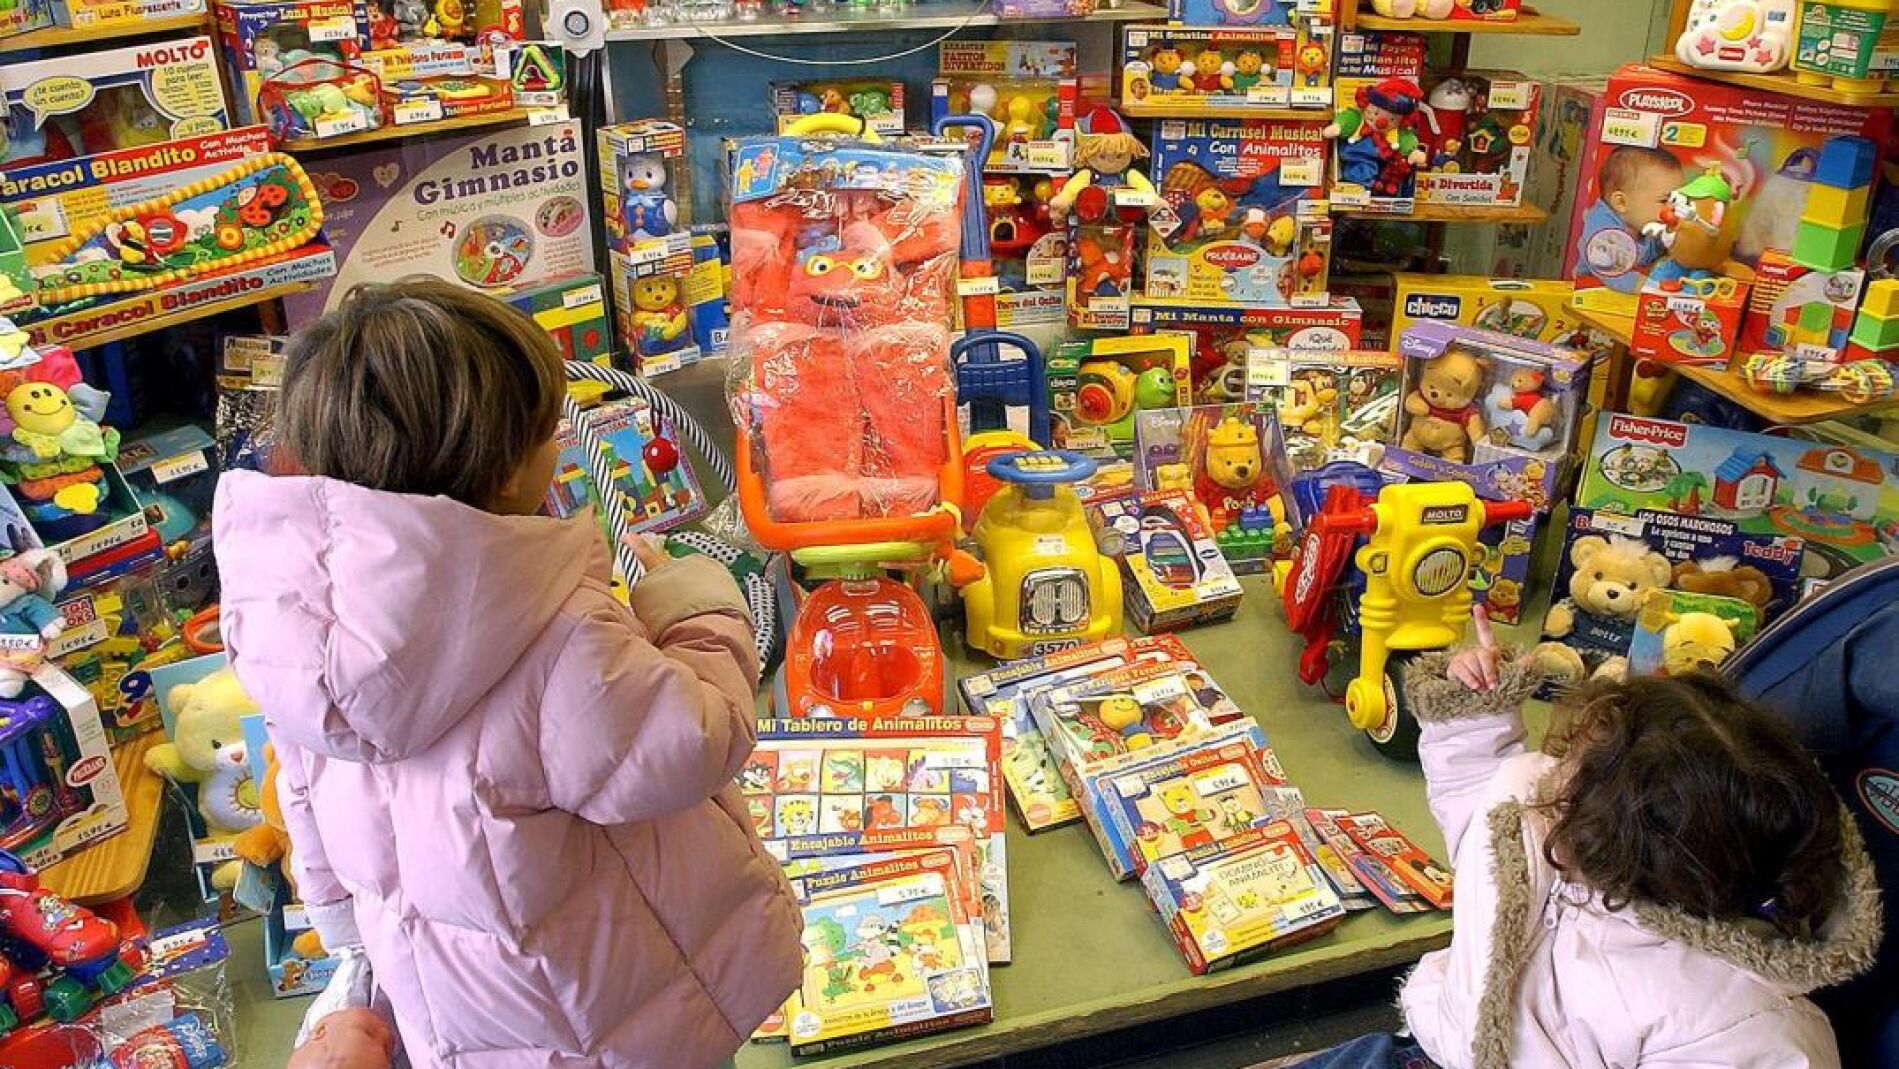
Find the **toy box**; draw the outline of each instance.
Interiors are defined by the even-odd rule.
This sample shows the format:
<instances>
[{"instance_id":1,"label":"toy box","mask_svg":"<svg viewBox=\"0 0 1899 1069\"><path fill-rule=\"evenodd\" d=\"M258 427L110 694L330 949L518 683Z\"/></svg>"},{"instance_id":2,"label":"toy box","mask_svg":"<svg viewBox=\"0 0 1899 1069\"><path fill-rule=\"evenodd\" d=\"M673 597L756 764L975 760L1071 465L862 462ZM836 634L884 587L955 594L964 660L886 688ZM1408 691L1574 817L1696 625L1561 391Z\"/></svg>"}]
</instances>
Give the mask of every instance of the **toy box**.
<instances>
[{"instance_id":1,"label":"toy box","mask_svg":"<svg viewBox=\"0 0 1899 1069\"><path fill-rule=\"evenodd\" d=\"M1082 797L1085 817L1111 875L1118 880L1134 879L1145 865L1142 835L1156 835L1147 845L1161 848L1159 829L1144 829L1147 816L1164 821L1163 813L1149 813L1145 803L1130 815L1121 811L1123 793L1142 793L1141 781L1169 782L1177 787L1180 779L1245 754L1256 770L1247 783L1230 785L1234 802L1207 823L1219 828L1222 818L1239 818L1242 808L1252 823L1264 823L1264 789L1286 782L1284 774L1259 725L1248 718L1213 726L1205 734L1187 736L1146 749L1130 752L1126 761L1113 761L1114 771L1087 774L1082 780L1087 789ZM1143 702L1187 688L1199 690L1205 673L1180 670L1136 687L1136 696ZM1172 829L1191 839L1198 837L1178 823ZM1227 830L1216 837L1223 838L1239 832ZM1177 839L1169 852L1179 852ZM1229 778L1233 770L1229 768L1221 778ZM1218 792L1209 782L1209 795Z\"/></svg>"},{"instance_id":2,"label":"toy box","mask_svg":"<svg viewBox=\"0 0 1899 1069\"><path fill-rule=\"evenodd\" d=\"M1148 868L1142 883L1193 974L1198 975L1325 933L1346 914L1341 902L1292 825L1280 821L1160 861Z\"/></svg>"},{"instance_id":3,"label":"toy box","mask_svg":"<svg viewBox=\"0 0 1899 1069\"><path fill-rule=\"evenodd\" d=\"M1368 852L1342 828L1340 822L1354 817L1348 810L1310 807L1304 812L1315 832L1344 862L1363 888L1390 912L1400 915L1430 911L1433 907L1419 894L1397 878L1382 859Z\"/></svg>"},{"instance_id":4,"label":"toy box","mask_svg":"<svg viewBox=\"0 0 1899 1069\"><path fill-rule=\"evenodd\" d=\"M217 478L213 439L205 430L191 423L127 440L122 444L117 465L136 497L143 503L148 525L165 544L209 540L209 522Z\"/></svg>"},{"instance_id":5,"label":"toy box","mask_svg":"<svg viewBox=\"0 0 1899 1069\"><path fill-rule=\"evenodd\" d=\"M1414 323L1432 319L1559 345L1586 353L1592 360L1610 354L1617 341L1591 326L1572 308L1573 285L1566 281L1409 273L1395 273L1396 290L1392 321L1392 332L1400 335Z\"/></svg>"},{"instance_id":6,"label":"toy box","mask_svg":"<svg viewBox=\"0 0 1899 1069\"><path fill-rule=\"evenodd\" d=\"M1136 494L1130 500L1107 502L1099 507L1100 525L1119 534L1124 544L1120 559L1127 582L1125 589L1127 608L1138 628L1145 632L1172 630L1231 618L1237 610L1242 588L1212 535L1200 520L1195 499L1185 490L1163 489Z\"/></svg>"},{"instance_id":7,"label":"toy box","mask_svg":"<svg viewBox=\"0 0 1899 1069\"><path fill-rule=\"evenodd\" d=\"M1569 232L1565 222L1572 217L1580 184L1578 168L1593 127L1592 112L1602 103L1606 77L1559 77L1544 81L1543 103L1524 186L1523 202L1548 207L1550 223L1499 225L1494 253L1475 262L1493 261L1488 269L1495 274L1534 279L1565 278Z\"/></svg>"},{"instance_id":8,"label":"toy box","mask_svg":"<svg viewBox=\"0 0 1899 1069\"><path fill-rule=\"evenodd\" d=\"M1751 266L1768 248L1791 249L1820 145L1835 135L1864 135L1882 141L1891 129L1891 111L1847 107L1668 73L1641 65L1627 65L1611 77L1580 168L1580 187L1571 221L1566 273L1576 282L1578 304L1628 314L1651 270L1665 255L1659 240L1642 236L1642 228L1655 222L1668 193L1711 165L1720 166L1734 193L1732 205L1738 231L1733 258ZM1738 156L1732 146L1748 146Z\"/></svg>"},{"instance_id":9,"label":"toy box","mask_svg":"<svg viewBox=\"0 0 1899 1069\"><path fill-rule=\"evenodd\" d=\"M1348 298L1334 296L1326 308L1257 308L1218 304L1197 304L1141 298L1133 303L1131 329L1134 334L1168 331L1192 333L1194 339L1192 370L1194 404L1221 403L1244 399L1249 354L1258 350L1289 350L1297 352L1340 352L1360 346L1362 316L1356 303Z\"/></svg>"},{"instance_id":10,"label":"toy box","mask_svg":"<svg viewBox=\"0 0 1899 1069\"><path fill-rule=\"evenodd\" d=\"M1569 512L1564 549L1556 568L1551 605L1543 624L1543 636L1572 648L1590 669L1610 657L1627 655L1642 599L1650 590L1665 589L1742 598L1752 607L1756 621L1765 624L1797 600L1804 541L1794 534L1746 533L1735 522L1701 514L1706 488L1687 476L1675 489L1680 496L1670 504L1683 510L1640 509L1626 514L1605 509L1575 508ZM1600 570L1610 573L1607 582L1589 578ZM1607 556L1597 556L1613 544L1616 548Z\"/></svg>"},{"instance_id":11,"label":"toy box","mask_svg":"<svg viewBox=\"0 0 1899 1069\"><path fill-rule=\"evenodd\" d=\"M1505 207L1521 203L1541 107L1541 83L1513 71L1471 70L1428 74L1421 85L1431 111L1424 130L1430 159L1416 179L1416 203L1458 206Z\"/></svg>"},{"instance_id":12,"label":"toy box","mask_svg":"<svg viewBox=\"0 0 1899 1069\"><path fill-rule=\"evenodd\" d=\"M706 500L689 463L677 428L657 414L645 398L632 396L604 402L583 410L584 418L610 454L609 463L616 472L615 485L624 498L625 510L635 532L664 532L689 522L705 512ZM561 448L555 476L546 496L549 513L565 517L598 503L598 492L589 473L587 455L570 423L563 417L555 436ZM603 509L597 515L604 528L607 514Z\"/></svg>"},{"instance_id":13,"label":"toy box","mask_svg":"<svg viewBox=\"0 0 1899 1069\"><path fill-rule=\"evenodd\" d=\"M951 116L981 114L994 121L997 142L983 168L987 172L1065 175L1072 165L1079 86L1076 67L1076 46L1072 43L1017 41L946 41L939 46L939 77L932 82L931 125Z\"/></svg>"},{"instance_id":14,"label":"toy box","mask_svg":"<svg viewBox=\"0 0 1899 1069\"><path fill-rule=\"evenodd\" d=\"M8 752L5 793L7 804L0 808L0 845L16 854L29 867L40 871L127 827L128 812L97 707L88 691L56 667L41 665L19 698L0 702L0 743Z\"/></svg>"},{"instance_id":15,"label":"toy box","mask_svg":"<svg viewBox=\"0 0 1899 1069\"><path fill-rule=\"evenodd\" d=\"M1599 423L1595 439L1583 455L1585 466L1575 502L1581 507L1631 512L1646 508L1733 521L1744 534L1794 535L1804 540L1803 575L1822 577L1835 575L1853 565L1899 551L1899 456L1866 449L1754 434L1705 425L1610 414Z\"/></svg>"},{"instance_id":16,"label":"toy box","mask_svg":"<svg viewBox=\"0 0 1899 1069\"><path fill-rule=\"evenodd\" d=\"M1270 821L1263 792L1279 782L1265 771L1257 724L1241 739L1217 742L1210 739L1156 761L1116 775L1109 782L1104 805L1121 840L1132 846L1132 861L1137 874L1159 860L1235 836Z\"/></svg>"},{"instance_id":17,"label":"toy box","mask_svg":"<svg viewBox=\"0 0 1899 1069\"><path fill-rule=\"evenodd\" d=\"M693 287L696 271L691 235L687 232L675 232L664 237L644 240L623 253L610 253L608 266L618 339L639 373L651 377L697 363L703 356L692 334L692 295L704 295Z\"/></svg>"},{"instance_id":18,"label":"toy box","mask_svg":"<svg viewBox=\"0 0 1899 1069\"><path fill-rule=\"evenodd\" d=\"M592 272L579 272L542 282L500 288L496 296L535 320L557 343L564 359L593 363L605 367L612 366L613 336L602 279Z\"/></svg>"},{"instance_id":19,"label":"toy box","mask_svg":"<svg viewBox=\"0 0 1899 1069\"><path fill-rule=\"evenodd\" d=\"M730 321L729 316L730 271L727 232L723 227L698 226L691 231L693 265L686 278L685 296L689 323L694 343L703 359L723 355L727 350Z\"/></svg>"},{"instance_id":20,"label":"toy box","mask_svg":"<svg viewBox=\"0 0 1899 1069\"><path fill-rule=\"evenodd\" d=\"M1274 405L1291 471L1309 471L1333 460L1351 460L1374 467L1380 463L1385 447L1394 440L1400 395L1402 363L1395 355L1382 351L1360 350L1332 353L1307 353L1281 349L1257 349L1250 352L1246 372L1246 399Z\"/></svg>"},{"instance_id":21,"label":"toy box","mask_svg":"<svg viewBox=\"0 0 1899 1069\"><path fill-rule=\"evenodd\" d=\"M161 583L164 563L150 563L134 572L73 592L69 587L58 604L66 628L59 637L46 643L46 656L92 695L109 737L115 744L162 727L149 678L150 669L194 656L184 641L173 612L187 607L170 605Z\"/></svg>"},{"instance_id":22,"label":"toy box","mask_svg":"<svg viewBox=\"0 0 1899 1069\"><path fill-rule=\"evenodd\" d=\"M326 208L325 228L341 264L330 284L284 298L290 324L303 324L333 307L355 283L419 275L437 277L484 292L593 269L591 233L588 223L585 154L578 121L509 128L462 136L443 136L324 157L310 169Z\"/></svg>"},{"instance_id":23,"label":"toy box","mask_svg":"<svg viewBox=\"0 0 1899 1069\"><path fill-rule=\"evenodd\" d=\"M1239 403L1143 411L1136 417L1136 486L1142 490L1169 488L1188 490L1199 507L1201 523L1209 530L1234 573L1264 572L1278 549L1289 551L1290 532L1300 526L1298 515L1288 513L1288 498L1282 493L1292 476L1278 422L1269 403Z\"/></svg>"},{"instance_id":24,"label":"toy box","mask_svg":"<svg viewBox=\"0 0 1899 1069\"><path fill-rule=\"evenodd\" d=\"M957 683L967 714L993 716L1001 723L1001 771L1025 828L1031 833L1080 819L1080 810L1052 761L1046 741L1032 715L1029 702L1037 692L1100 675L1138 661L1193 663L1193 659L1171 634L1130 639L1120 638L999 665L990 671L962 677Z\"/></svg>"},{"instance_id":25,"label":"toy box","mask_svg":"<svg viewBox=\"0 0 1899 1069\"><path fill-rule=\"evenodd\" d=\"M1450 872L1436 864L1428 854L1391 826L1378 813L1358 813L1333 817L1334 823L1365 855L1378 859L1398 881L1435 909L1449 909L1452 901L1452 877Z\"/></svg>"},{"instance_id":26,"label":"toy box","mask_svg":"<svg viewBox=\"0 0 1899 1069\"><path fill-rule=\"evenodd\" d=\"M267 117L258 102L265 81L315 56L352 64L370 47L369 9L363 0L217 0L216 9L219 36L226 58L234 112L242 123L263 123Z\"/></svg>"},{"instance_id":27,"label":"toy box","mask_svg":"<svg viewBox=\"0 0 1899 1069\"><path fill-rule=\"evenodd\" d=\"M207 11L206 0L50 0L49 5L52 19L55 25L81 29L90 27L102 30L136 33L139 24L183 16L204 15ZM24 6L30 10L36 5L29 3Z\"/></svg>"},{"instance_id":28,"label":"toy box","mask_svg":"<svg viewBox=\"0 0 1899 1069\"><path fill-rule=\"evenodd\" d=\"M1629 348L1630 354L1660 363L1724 368L1733 355L1748 297L1749 284L1723 276L1704 288L1667 290L1653 282L1646 283L1638 294Z\"/></svg>"},{"instance_id":29,"label":"toy box","mask_svg":"<svg viewBox=\"0 0 1899 1069\"><path fill-rule=\"evenodd\" d=\"M783 133L794 123L805 116L817 114L838 114L860 119L871 132L887 137L901 134L904 129L904 84L898 80L866 77L792 82L772 82L769 87L769 99L778 132Z\"/></svg>"},{"instance_id":30,"label":"toy box","mask_svg":"<svg viewBox=\"0 0 1899 1069\"><path fill-rule=\"evenodd\" d=\"M804 916L805 965L802 980L784 1007L791 1051L798 1056L828 1053L990 1021L992 1015L987 968L983 961L982 924L953 886L954 853L944 849L871 860L857 866L802 876L792 882Z\"/></svg>"},{"instance_id":31,"label":"toy box","mask_svg":"<svg viewBox=\"0 0 1899 1069\"><path fill-rule=\"evenodd\" d=\"M1054 447L1106 458L1133 456L1135 416L1141 410L1177 407L1189 403L1191 337L1185 334L1168 333L1131 337L1065 341L1046 357L1046 368Z\"/></svg>"},{"instance_id":32,"label":"toy box","mask_svg":"<svg viewBox=\"0 0 1899 1069\"><path fill-rule=\"evenodd\" d=\"M1802 83L1830 86L1844 93L1880 92L1889 76L1899 71L1899 33L1895 33L1889 4L1850 0L1844 2L1814 2L1799 4L1796 39L1791 52L1791 66Z\"/></svg>"},{"instance_id":33,"label":"toy box","mask_svg":"<svg viewBox=\"0 0 1899 1069\"><path fill-rule=\"evenodd\" d=\"M292 946L299 935L313 929L302 906L291 902L265 914L263 936L265 964L273 999L284 999L312 995L325 989L342 959L332 956L312 959L299 955Z\"/></svg>"},{"instance_id":34,"label":"toy box","mask_svg":"<svg viewBox=\"0 0 1899 1069\"><path fill-rule=\"evenodd\" d=\"M1865 284L1865 270L1856 268L1835 272L1818 271L1795 262L1784 250L1770 249L1762 253L1749 294L1737 348L1742 353L1773 352L1831 361L1842 358Z\"/></svg>"},{"instance_id":35,"label":"toy box","mask_svg":"<svg viewBox=\"0 0 1899 1069\"><path fill-rule=\"evenodd\" d=\"M214 133L230 126L219 83L212 39L200 36L54 58L25 61L13 59L0 66L0 103L4 103L5 137L0 139L0 165L11 171L42 164L76 161L78 157L150 147L174 139ZM44 240L25 219L28 243Z\"/></svg>"},{"instance_id":36,"label":"toy box","mask_svg":"<svg viewBox=\"0 0 1899 1069\"><path fill-rule=\"evenodd\" d=\"M678 232L677 198L685 152L685 131L675 124L658 120L642 120L605 126L597 131L597 146L608 249L623 253L634 245Z\"/></svg>"},{"instance_id":37,"label":"toy box","mask_svg":"<svg viewBox=\"0 0 1899 1069\"><path fill-rule=\"evenodd\" d=\"M1149 213L1144 293L1149 297L1264 306L1327 306L1326 274L1331 252L1332 225L1324 202L1326 144L1323 121L1259 120L1231 121L1166 119L1157 123L1152 169L1162 202Z\"/></svg>"},{"instance_id":38,"label":"toy box","mask_svg":"<svg viewBox=\"0 0 1899 1069\"><path fill-rule=\"evenodd\" d=\"M1534 515L1526 520L1515 520L1485 528L1478 536L1483 554L1469 583L1474 602L1485 605L1491 620L1513 625L1520 621L1524 606L1535 594L1531 565L1538 534L1543 522L1542 515Z\"/></svg>"},{"instance_id":39,"label":"toy box","mask_svg":"<svg viewBox=\"0 0 1899 1069\"><path fill-rule=\"evenodd\" d=\"M1404 393L1395 444L1385 452L1385 467L1415 479L1465 481L1482 495L1529 499L1539 512L1548 510L1568 472L1588 384L1589 363L1580 353L1545 343L1428 320L1410 327L1400 338L1399 351L1406 361Z\"/></svg>"},{"instance_id":40,"label":"toy box","mask_svg":"<svg viewBox=\"0 0 1899 1069\"><path fill-rule=\"evenodd\" d=\"M1291 106L1325 108L1331 104L1329 34L1314 38L1310 53L1303 51L1298 31L1289 26L1218 29L1129 27L1122 41L1121 105L1140 114L1202 116L1210 108L1271 111Z\"/></svg>"},{"instance_id":41,"label":"toy box","mask_svg":"<svg viewBox=\"0 0 1899 1069\"><path fill-rule=\"evenodd\" d=\"M997 294L999 325L1003 325L1004 304L1009 297L1042 297L1041 291L1052 291L1058 299L1036 305L1055 309L1050 322L1060 322L1063 316L1062 290L1068 276L1067 228L1054 225L1048 204L1056 189L1053 179L1037 175L991 174L983 179L983 195L992 261L999 286L1006 292ZM1020 317L1029 307L1019 304L1013 312Z\"/></svg>"},{"instance_id":42,"label":"toy box","mask_svg":"<svg viewBox=\"0 0 1899 1069\"><path fill-rule=\"evenodd\" d=\"M53 3L34 0L31 2L21 2L0 13L0 39L54 26Z\"/></svg>"}]
</instances>

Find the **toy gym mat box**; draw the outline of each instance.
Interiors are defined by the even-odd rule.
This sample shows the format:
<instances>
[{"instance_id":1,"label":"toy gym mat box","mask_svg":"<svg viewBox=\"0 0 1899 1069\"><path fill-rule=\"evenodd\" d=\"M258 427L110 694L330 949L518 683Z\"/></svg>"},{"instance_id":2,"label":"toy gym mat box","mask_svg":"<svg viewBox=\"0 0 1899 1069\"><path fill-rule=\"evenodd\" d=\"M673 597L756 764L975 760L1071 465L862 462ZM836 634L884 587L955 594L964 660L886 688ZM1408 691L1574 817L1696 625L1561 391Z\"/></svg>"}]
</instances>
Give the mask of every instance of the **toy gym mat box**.
<instances>
[{"instance_id":1,"label":"toy gym mat box","mask_svg":"<svg viewBox=\"0 0 1899 1069\"><path fill-rule=\"evenodd\" d=\"M1632 315L1637 293L1665 252L1659 241L1641 236L1642 227L1654 222L1669 193L1716 164L1732 187L1737 233L1733 259L1752 266L1767 248L1791 249L1820 147L1832 136L1861 135L1883 142L1893 126L1891 110L1847 107L1679 75L1636 64L1622 67L1610 79L1582 161L1565 271L1577 286L1577 305Z\"/></svg>"},{"instance_id":2,"label":"toy gym mat box","mask_svg":"<svg viewBox=\"0 0 1899 1069\"><path fill-rule=\"evenodd\" d=\"M931 120L933 125L953 115L983 114L994 121L997 141L984 165L984 172L1065 175L1072 166L1079 91L1076 44L1069 42L1013 41L944 41L939 47L939 75L931 86Z\"/></svg>"},{"instance_id":3,"label":"toy gym mat box","mask_svg":"<svg viewBox=\"0 0 1899 1069\"><path fill-rule=\"evenodd\" d=\"M1179 407L1190 403L1190 335L1175 333L1159 333L1142 336L1065 341L1048 354L1045 364L1054 446L1105 459L1132 457L1136 412L1146 409Z\"/></svg>"},{"instance_id":4,"label":"toy gym mat box","mask_svg":"<svg viewBox=\"0 0 1899 1069\"><path fill-rule=\"evenodd\" d=\"M259 104L259 92L265 80L310 57L322 57L341 62L355 62L370 45L369 6L362 0L217 0L215 5L219 36L226 58L234 110L243 123L262 123L267 118Z\"/></svg>"},{"instance_id":5,"label":"toy gym mat box","mask_svg":"<svg viewBox=\"0 0 1899 1069\"><path fill-rule=\"evenodd\" d=\"M1323 198L1327 147L1323 120L1164 120L1157 123L1152 168L1161 203L1149 211L1144 292L1148 297L1267 306L1327 306L1326 276L1331 254L1332 224Z\"/></svg>"},{"instance_id":6,"label":"toy gym mat box","mask_svg":"<svg viewBox=\"0 0 1899 1069\"><path fill-rule=\"evenodd\" d=\"M1109 501L1098 506L1099 526L1120 536L1124 548L1119 557L1127 582L1124 586L1127 610L1142 632L1169 631L1231 618L1237 610L1243 589L1216 541L1200 520L1194 498L1185 490L1164 489L1139 493L1126 500Z\"/></svg>"},{"instance_id":7,"label":"toy gym mat box","mask_svg":"<svg viewBox=\"0 0 1899 1069\"><path fill-rule=\"evenodd\" d=\"M300 326L335 306L354 284L417 275L435 276L483 292L593 269L584 145L578 121L510 128L459 137L439 137L324 157L310 169L326 208L325 227L341 265L330 283L284 298L289 323Z\"/></svg>"},{"instance_id":8,"label":"toy gym mat box","mask_svg":"<svg viewBox=\"0 0 1899 1069\"><path fill-rule=\"evenodd\" d=\"M1172 114L1187 117L1202 115L1210 108L1269 111L1294 106L1324 108L1330 104L1329 52L1321 43L1310 69L1323 73L1326 85L1301 92L1295 101L1295 62L1300 62L1298 32L1289 26L1217 29L1134 26L1127 30L1122 43L1121 105L1144 115Z\"/></svg>"},{"instance_id":9,"label":"toy gym mat box","mask_svg":"<svg viewBox=\"0 0 1899 1069\"><path fill-rule=\"evenodd\" d=\"M229 127L211 39L200 36L54 58L0 63L0 90L9 137L0 140L0 162L10 170L45 163L74 164L74 158L152 146L169 140L212 133ZM42 240L28 226L28 242Z\"/></svg>"},{"instance_id":10,"label":"toy gym mat box","mask_svg":"<svg viewBox=\"0 0 1899 1069\"><path fill-rule=\"evenodd\" d=\"M1189 332L1194 338L1192 362L1193 400L1196 404L1219 403L1244 399L1247 359L1251 352L1262 350L1289 350L1302 353L1341 352L1360 347L1362 316L1356 301L1335 295L1326 308L1287 308L1253 307L1135 298L1131 310L1131 332L1138 335L1160 331Z\"/></svg>"},{"instance_id":11,"label":"toy gym mat box","mask_svg":"<svg viewBox=\"0 0 1899 1069\"><path fill-rule=\"evenodd\" d=\"M1192 972L1198 976L1262 953L1319 936L1336 925L1346 912L1321 868L1290 822L1279 821L1160 860L1147 868L1142 884Z\"/></svg>"},{"instance_id":12,"label":"toy gym mat box","mask_svg":"<svg viewBox=\"0 0 1899 1069\"><path fill-rule=\"evenodd\" d=\"M1577 506L1631 513L1640 509L1669 510L1733 521L1744 534L1794 535L1804 540L1803 575L1829 577L1852 566L1899 551L1899 456L1871 450L1728 430L1714 426L1610 414L1598 422L1596 437L1583 456L1585 467L1576 496Z\"/></svg>"},{"instance_id":13,"label":"toy gym mat box","mask_svg":"<svg viewBox=\"0 0 1899 1069\"><path fill-rule=\"evenodd\" d=\"M1572 305L1574 286L1565 281L1399 272L1393 275L1397 286L1392 317L1392 332L1400 335L1414 323L1426 320L1442 321L1568 347L1587 353L1592 360L1610 354L1617 341L1583 321Z\"/></svg>"},{"instance_id":14,"label":"toy gym mat box","mask_svg":"<svg viewBox=\"0 0 1899 1069\"><path fill-rule=\"evenodd\" d=\"M0 705L0 745L9 750L7 788L17 796L0 831L2 843L32 869L42 870L123 829L128 825L128 810L97 706L89 692L56 666L41 665L20 697Z\"/></svg>"}]
</instances>

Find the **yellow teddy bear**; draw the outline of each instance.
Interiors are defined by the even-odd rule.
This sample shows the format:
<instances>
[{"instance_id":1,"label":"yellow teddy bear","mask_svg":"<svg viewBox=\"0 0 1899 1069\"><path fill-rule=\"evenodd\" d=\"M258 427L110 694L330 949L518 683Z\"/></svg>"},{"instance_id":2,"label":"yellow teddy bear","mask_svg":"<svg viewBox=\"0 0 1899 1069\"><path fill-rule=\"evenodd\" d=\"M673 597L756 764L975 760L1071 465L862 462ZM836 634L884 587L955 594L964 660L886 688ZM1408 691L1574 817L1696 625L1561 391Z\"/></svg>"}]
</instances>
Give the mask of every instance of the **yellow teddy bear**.
<instances>
[{"instance_id":1,"label":"yellow teddy bear","mask_svg":"<svg viewBox=\"0 0 1899 1069\"><path fill-rule=\"evenodd\" d=\"M263 819L239 724L240 719L260 711L242 689L233 671L226 665L195 683L176 684L167 694L167 703L175 712L170 741L152 747L143 758L148 768L180 784L194 784L208 839L225 839L256 825ZM222 892L234 888L241 866L235 861L221 865L213 872L213 886Z\"/></svg>"}]
</instances>

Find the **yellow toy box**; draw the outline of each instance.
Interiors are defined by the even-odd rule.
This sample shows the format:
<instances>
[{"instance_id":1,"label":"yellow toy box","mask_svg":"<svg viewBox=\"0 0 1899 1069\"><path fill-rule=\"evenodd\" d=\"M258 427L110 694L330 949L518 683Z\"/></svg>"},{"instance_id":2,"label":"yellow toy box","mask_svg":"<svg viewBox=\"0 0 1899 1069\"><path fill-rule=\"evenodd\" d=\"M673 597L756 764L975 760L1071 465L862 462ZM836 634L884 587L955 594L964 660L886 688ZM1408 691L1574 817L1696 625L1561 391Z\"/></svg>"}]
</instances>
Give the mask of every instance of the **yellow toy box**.
<instances>
[{"instance_id":1,"label":"yellow toy box","mask_svg":"<svg viewBox=\"0 0 1899 1069\"><path fill-rule=\"evenodd\" d=\"M1246 956L1316 937L1336 925L1346 912L1323 872L1290 823L1279 821L1160 860L1146 868L1142 883L1192 972L1197 975L1243 960Z\"/></svg>"},{"instance_id":2,"label":"yellow toy box","mask_svg":"<svg viewBox=\"0 0 1899 1069\"><path fill-rule=\"evenodd\" d=\"M1481 276L1395 273L1396 293L1392 317L1392 336L1401 336L1411 325L1424 320L1437 320L1563 346L1587 353L1592 359L1608 355L1616 341L1587 324L1572 308L1573 285L1566 281L1486 278Z\"/></svg>"},{"instance_id":3,"label":"yellow toy box","mask_svg":"<svg viewBox=\"0 0 1899 1069\"><path fill-rule=\"evenodd\" d=\"M1181 407L1190 403L1192 336L1184 333L1163 332L1135 337L1101 338L1064 342L1048 355L1045 369L1051 413L1052 446L1106 459L1132 457L1137 413L1144 410Z\"/></svg>"},{"instance_id":4,"label":"yellow toy box","mask_svg":"<svg viewBox=\"0 0 1899 1069\"><path fill-rule=\"evenodd\" d=\"M52 22L60 26L136 32L135 23L202 14L207 10L206 0L51 0L49 5ZM22 5L25 10L32 11L36 4L29 2Z\"/></svg>"}]
</instances>

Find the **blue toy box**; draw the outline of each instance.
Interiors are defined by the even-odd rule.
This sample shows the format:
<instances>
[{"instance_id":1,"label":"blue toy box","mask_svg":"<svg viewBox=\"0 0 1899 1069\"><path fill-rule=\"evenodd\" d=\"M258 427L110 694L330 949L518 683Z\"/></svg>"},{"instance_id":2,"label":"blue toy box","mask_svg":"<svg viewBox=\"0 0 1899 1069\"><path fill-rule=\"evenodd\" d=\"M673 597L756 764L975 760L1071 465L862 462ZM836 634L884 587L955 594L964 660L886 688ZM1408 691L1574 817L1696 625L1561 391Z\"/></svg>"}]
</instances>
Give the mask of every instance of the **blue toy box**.
<instances>
[{"instance_id":1,"label":"blue toy box","mask_svg":"<svg viewBox=\"0 0 1899 1069\"><path fill-rule=\"evenodd\" d=\"M1157 123L1152 171L1162 203L1150 210L1144 294L1148 297L1271 307L1323 307L1330 302L1326 284L1331 252L1332 224L1323 200L1327 147L1323 120L1169 120Z\"/></svg>"}]
</instances>

